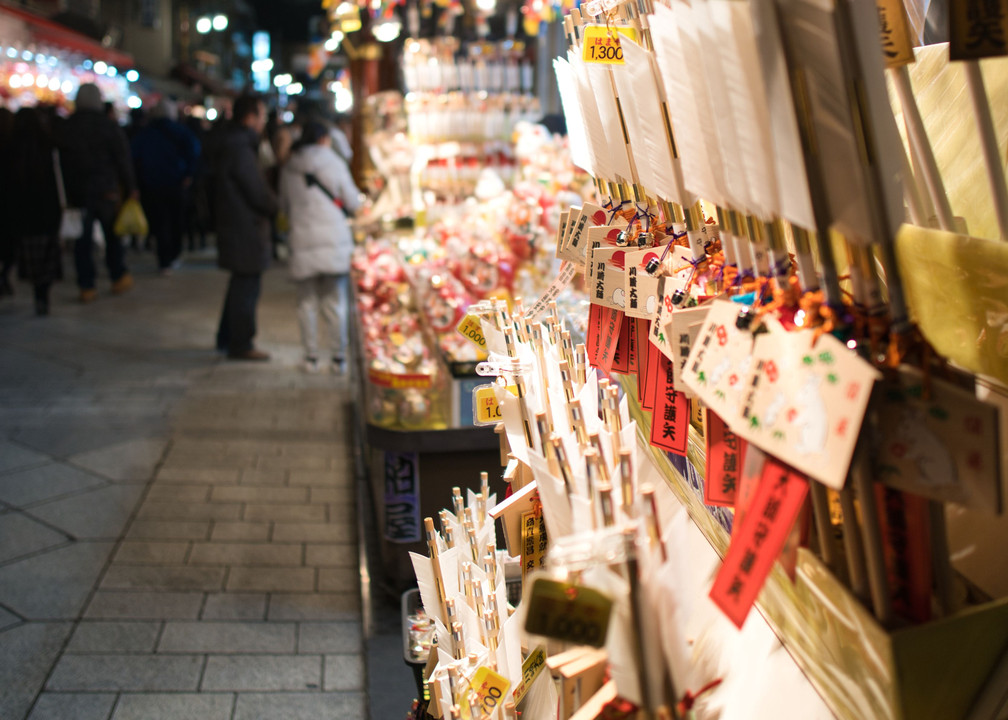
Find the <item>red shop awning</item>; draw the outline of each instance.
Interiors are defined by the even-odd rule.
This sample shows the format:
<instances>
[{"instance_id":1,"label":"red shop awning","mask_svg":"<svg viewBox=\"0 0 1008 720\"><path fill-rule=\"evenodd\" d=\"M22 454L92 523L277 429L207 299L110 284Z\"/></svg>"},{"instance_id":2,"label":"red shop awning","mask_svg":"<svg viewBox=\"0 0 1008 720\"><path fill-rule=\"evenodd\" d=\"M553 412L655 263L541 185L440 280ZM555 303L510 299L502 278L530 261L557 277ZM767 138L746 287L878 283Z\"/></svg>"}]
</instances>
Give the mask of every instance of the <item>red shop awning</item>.
<instances>
[{"instance_id":1,"label":"red shop awning","mask_svg":"<svg viewBox=\"0 0 1008 720\"><path fill-rule=\"evenodd\" d=\"M133 57L129 54L112 48L108 48L91 38L40 16L22 9L0 4L0 12L16 17L24 22L35 42L59 47L74 52L79 52L94 60L101 60L122 69L131 68L134 64Z\"/></svg>"}]
</instances>

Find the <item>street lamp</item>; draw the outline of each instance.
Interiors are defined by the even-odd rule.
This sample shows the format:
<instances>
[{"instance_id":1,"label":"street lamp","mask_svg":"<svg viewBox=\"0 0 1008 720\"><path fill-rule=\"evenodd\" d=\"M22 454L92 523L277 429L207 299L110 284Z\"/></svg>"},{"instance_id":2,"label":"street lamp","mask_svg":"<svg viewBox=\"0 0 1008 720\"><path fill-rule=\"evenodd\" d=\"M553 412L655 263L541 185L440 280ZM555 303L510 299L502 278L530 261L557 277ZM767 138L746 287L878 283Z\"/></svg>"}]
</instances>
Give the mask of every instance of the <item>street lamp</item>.
<instances>
[{"instance_id":1,"label":"street lamp","mask_svg":"<svg viewBox=\"0 0 1008 720\"><path fill-rule=\"evenodd\" d=\"M226 15L222 14L218 14L213 17L212 22L212 29L219 32L225 30L228 26L228 19Z\"/></svg>"},{"instance_id":2,"label":"street lamp","mask_svg":"<svg viewBox=\"0 0 1008 720\"><path fill-rule=\"evenodd\" d=\"M200 17L196 23L196 29L199 34L206 34L210 32L212 28L212 20L208 17Z\"/></svg>"}]
</instances>

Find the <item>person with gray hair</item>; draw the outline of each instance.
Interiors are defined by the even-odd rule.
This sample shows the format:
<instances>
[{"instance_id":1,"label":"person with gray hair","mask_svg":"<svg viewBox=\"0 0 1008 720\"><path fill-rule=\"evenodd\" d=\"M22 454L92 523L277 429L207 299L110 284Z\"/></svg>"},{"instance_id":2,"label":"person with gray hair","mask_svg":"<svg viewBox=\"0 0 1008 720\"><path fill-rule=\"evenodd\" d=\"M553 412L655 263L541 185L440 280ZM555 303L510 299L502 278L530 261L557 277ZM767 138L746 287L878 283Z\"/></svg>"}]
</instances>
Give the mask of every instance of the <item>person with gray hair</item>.
<instances>
[{"instance_id":1,"label":"person with gray hair","mask_svg":"<svg viewBox=\"0 0 1008 720\"><path fill-rule=\"evenodd\" d=\"M169 275L181 256L185 203L185 196L195 176L200 150L199 140L189 129L177 121L179 108L173 100L164 97L152 110L150 122L133 137L131 147L140 193L140 197L152 234L156 241L158 264L162 275Z\"/></svg>"},{"instance_id":2,"label":"person with gray hair","mask_svg":"<svg viewBox=\"0 0 1008 720\"><path fill-rule=\"evenodd\" d=\"M128 144L123 130L105 114L101 93L94 83L84 83L79 88L75 101L75 111L63 125L59 146L68 206L83 208L83 230L75 245L74 254L81 302L87 303L96 299L93 230L94 222L100 222L105 238L105 260L114 294L121 294L132 288L133 280L125 264L124 250L120 238L114 233L114 222L124 197L135 196L136 188Z\"/></svg>"}]
</instances>

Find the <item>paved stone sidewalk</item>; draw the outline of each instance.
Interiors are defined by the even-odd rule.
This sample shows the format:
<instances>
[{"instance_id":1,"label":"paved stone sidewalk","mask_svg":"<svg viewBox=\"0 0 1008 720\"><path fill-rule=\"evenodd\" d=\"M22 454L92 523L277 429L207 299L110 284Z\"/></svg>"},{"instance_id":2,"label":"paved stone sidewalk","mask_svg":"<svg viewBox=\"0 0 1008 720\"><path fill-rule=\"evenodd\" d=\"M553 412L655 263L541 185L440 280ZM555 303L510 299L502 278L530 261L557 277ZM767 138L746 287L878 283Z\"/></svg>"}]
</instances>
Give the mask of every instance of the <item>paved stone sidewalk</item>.
<instances>
[{"instance_id":1,"label":"paved stone sidewalk","mask_svg":"<svg viewBox=\"0 0 1008 720\"><path fill-rule=\"evenodd\" d=\"M292 289L279 269L267 275L260 310L260 345L275 354L269 365L224 363L210 349L226 277L206 262L193 262L167 280L140 269L134 293L84 306L74 304L71 282L58 285L51 318L32 318L28 287L0 306L0 538L0 718L107 720L186 718L248 720L254 718L365 718L366 709L354 477L346 380L328 375L308 376L300 372Z\"/></svg>"}]
</instances>

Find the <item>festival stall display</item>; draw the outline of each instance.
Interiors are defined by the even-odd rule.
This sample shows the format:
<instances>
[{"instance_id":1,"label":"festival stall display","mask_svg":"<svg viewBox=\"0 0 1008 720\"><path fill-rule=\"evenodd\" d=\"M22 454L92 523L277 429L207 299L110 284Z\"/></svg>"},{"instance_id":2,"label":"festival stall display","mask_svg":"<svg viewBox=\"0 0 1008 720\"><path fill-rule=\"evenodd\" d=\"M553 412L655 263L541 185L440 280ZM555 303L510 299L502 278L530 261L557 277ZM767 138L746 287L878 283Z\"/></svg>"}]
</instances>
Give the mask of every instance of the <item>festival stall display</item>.
<instances>
[{"instance_id":1,"label":"festival stall display","mask_svg":"<svg viewBox=\"0 0 1008 720\"><path fill-rule=\"evenodd\" d=\"M1008 267L1008 199L984 77L1002 66L976 63L986 42L978 17L989 10L952 8L953 44L916 50L901 2L674 0L659 5L588 2L565 19L570 52L554 62L576 163L596 179L596 197L559 213L554 255L563 263L551 292L510 312L503 303L483 302L468 309L480 318L493 377L472 393L475 418L499 426L510 494L486 513L500 521L508 554L521 559L525 594L514 614L525 642L519 658L481 653L489 638L478 624L462 622L456 638L446 604L494 592L494 583L444 555L467 554L466 537L449 522L427 523L430 559L414 559L425 608L442 620L437 658L429 667L432 717L513 717L510 701L524 717L751 718L1000 718L1008 674L1008 592L996 568L967 560L1008 538L1001 511L1006 478L1006 410L1002 281ZM994 212L970 226L1001 241L968 235L954 215L931 143L943 132L960 133L966 121L977 124L973 160L985 160L971 197L989 194ZM972 112L943 128L921 122L917 94L939 72L972 98ZM580 336L550 297L580 274L590 304L573 312L587 327ZM538 676L517 663L547 667L556 681L535 698L517 693ZM687 552L695 528L713 559ZM909 143L902 143L893 108L898 108ZM470 642L483 643L474 655L458 654Z\"/></svg>"}]
</instances>

